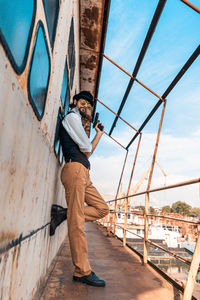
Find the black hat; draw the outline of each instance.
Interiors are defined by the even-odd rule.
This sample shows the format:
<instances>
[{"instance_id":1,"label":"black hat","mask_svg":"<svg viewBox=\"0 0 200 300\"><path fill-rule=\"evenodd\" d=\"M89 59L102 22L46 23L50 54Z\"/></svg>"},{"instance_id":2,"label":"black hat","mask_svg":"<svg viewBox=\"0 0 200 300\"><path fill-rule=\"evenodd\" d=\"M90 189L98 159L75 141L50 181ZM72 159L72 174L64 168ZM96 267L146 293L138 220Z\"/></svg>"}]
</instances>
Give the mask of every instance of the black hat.
<instances>
[{"instance_id":1,"label":"black hat","mask_svg":"<svg viewBox=\"0 0 200 300\"><path fill-rule=\"evenodd\" d=\"M94 104L94 100L92 94L88 91L81 91L81 92L75 95L74 94L73 100L77 100L78 101L80 99L84 99L88 101L91 105L92 107Z\"/></svg>"}]
</instances>

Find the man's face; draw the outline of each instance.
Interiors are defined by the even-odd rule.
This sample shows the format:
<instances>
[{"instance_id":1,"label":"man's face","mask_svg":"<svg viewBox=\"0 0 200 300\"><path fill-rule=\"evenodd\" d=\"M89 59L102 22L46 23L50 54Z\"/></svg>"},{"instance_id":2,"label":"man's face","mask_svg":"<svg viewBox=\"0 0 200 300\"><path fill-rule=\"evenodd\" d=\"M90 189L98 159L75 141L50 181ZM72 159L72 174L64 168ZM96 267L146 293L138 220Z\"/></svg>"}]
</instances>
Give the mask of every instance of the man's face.
<instances>
[{"instance_id":1,"label":"man's face","mask_svg":"<svg viewBox=\"0 0 200 300\"><path fill-rule=\"evenodd\" d=\"M77 108L78 108L81 115L85 117L86 115L86 113L87 109L92 110L92 106L91 105L87 100L83 99L79 99L79 100L75 102L77 103L75 103Z\"/></svg>"}]
</instances>

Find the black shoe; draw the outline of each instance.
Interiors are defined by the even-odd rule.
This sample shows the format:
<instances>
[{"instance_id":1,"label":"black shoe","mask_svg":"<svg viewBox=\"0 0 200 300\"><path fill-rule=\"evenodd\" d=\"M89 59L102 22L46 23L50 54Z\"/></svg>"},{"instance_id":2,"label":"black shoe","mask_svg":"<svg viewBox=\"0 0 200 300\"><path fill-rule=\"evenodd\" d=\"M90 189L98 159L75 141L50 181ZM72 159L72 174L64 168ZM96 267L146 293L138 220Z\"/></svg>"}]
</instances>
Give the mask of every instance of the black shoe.
<instances>
[{"instance_id":1,"label":"black shoe","mask_svg":"<svg viewBox=\"0 0 200 300\"><path fill-rule=\"evenodd\" d=\"M97 275L93 272L92 271L89 275L81 277L73 276L73 280L79 282L80 282L93 286L100 287L104 287L105 285L105 281L102 279L96 276Z\"/></svg>"},{"instance_id":2,"label":"black shoe","mask_svg":"<svg viewBox=\"0 0 200 300\"><path fill-rule=\"evenodd\" d=\"M55 216L59 215L59 214L64 212L65 214L67 211L67 209L62 207L62 206L55 204L53 204L51 208L51 218L55 217Z\"/></svg>"},{"instance_id":3,"label":"black shoe","mask_svg":"<svg viewBox=\"0 0 200 300\"><path fill-rule=\"evenodd\" d=\"M64 208L61 206L53 204L51 210L51 215L50 232L50 236L54 235L55 233L56 228L64 221L67 219L67 208Z\"/></svg>"}]
</instances>

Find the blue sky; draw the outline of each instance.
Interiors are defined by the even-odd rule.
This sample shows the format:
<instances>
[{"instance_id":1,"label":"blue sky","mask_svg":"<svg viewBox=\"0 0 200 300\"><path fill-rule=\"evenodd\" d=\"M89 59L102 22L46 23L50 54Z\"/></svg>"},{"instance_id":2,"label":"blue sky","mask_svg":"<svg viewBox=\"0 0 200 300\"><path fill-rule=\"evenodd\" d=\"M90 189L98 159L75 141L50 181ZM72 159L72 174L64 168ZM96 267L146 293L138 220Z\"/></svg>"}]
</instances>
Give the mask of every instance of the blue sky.
<instances>
[{"instance_id":1,"label":"blue sky","mask_svg":"<svg viewBox=\"0 0 200 300\"><path fill-rule=\"evenodd\" d=\"M158 160L167 174L167 184L173 183L199 177L200 163L199 155L200 151L200 119L199 115L200 109L200 58L199 56L167 98L167 104L158 154ZM145 57L138 73L137 78L161 96L171 82L200 43L200 15L187 6L179 0L168 0L165 6ZM132 73L158 2L146 0L112 0L111 5L105 49L104 53L130 73ZM104 137L91 160L94 167L93 179L100 187L101 192L112 193L116 190L125 153L121 148L108 138ZM117 112L130 78L104 58L98 98L111 108ZM125 119L138 129L146 117L159 99L151 94L138 84L134 83L121 115ZM136 183L150 164L161 112L161 106L143 131L142 143L134 178ZM134 132L119 120L113 132L113 137L118 139L126 147ZM98 103L97 110L100 114L100 118L105 126L105 130L109 132L115 116ZM124 193L126 190L126 186L130 173L131 166L137 140L131 147L124 180ZM198 187L194 186L191 200L191 205L200 206ZM155 175L151 186L163 184L163 176L160 171L155 168ZM107 169L97 162L103 158L107 165ZM187 196L180 195L181 199L174 199L187 201ZM102 176L105 180L100 179L96 172ZM192 1L198 7L199 1ZM144 185L141 190L145 189Z\"/></svg>"}]
</instances>

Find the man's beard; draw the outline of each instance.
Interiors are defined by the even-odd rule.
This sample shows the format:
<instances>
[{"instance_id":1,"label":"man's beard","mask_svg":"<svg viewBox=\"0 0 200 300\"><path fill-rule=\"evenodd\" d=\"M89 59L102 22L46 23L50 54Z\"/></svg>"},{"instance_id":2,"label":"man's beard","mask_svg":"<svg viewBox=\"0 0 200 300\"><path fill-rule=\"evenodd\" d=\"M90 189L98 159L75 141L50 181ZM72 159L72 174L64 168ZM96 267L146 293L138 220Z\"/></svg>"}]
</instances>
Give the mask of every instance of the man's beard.
<instances>
[{"instance_id":1,"label":"man's beard","mask_svg":"<svg viewBox=\"0 0 200 300\"><path fill-rule=\"evenodd\" d=\"M85 118L86 116L86 112L81 111L81 109L79 109L79 111L81 115L81 116Z\"/></svg>"}]
</instances>

